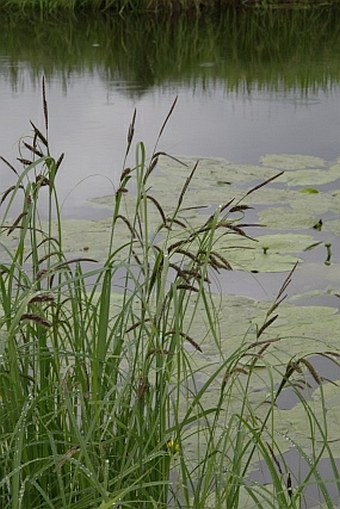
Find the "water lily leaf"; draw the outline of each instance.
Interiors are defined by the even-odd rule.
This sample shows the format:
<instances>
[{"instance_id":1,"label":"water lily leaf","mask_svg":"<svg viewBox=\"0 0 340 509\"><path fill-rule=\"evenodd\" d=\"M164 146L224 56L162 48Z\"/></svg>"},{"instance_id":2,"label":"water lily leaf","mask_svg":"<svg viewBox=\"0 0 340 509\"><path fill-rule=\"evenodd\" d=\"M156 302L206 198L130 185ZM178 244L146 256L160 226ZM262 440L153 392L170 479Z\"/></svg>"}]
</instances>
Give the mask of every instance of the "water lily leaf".
<instances>
[{"instance_id":1,"label":"water lily leaf","mask_svg":"<svg viewBox=\"0 0 340 509\"><path fill-rule=\"evenodd\" d=\"M87 258L88 256L102 262L106 257L108 253L111 228L111 219L105 219L98 221L76 220L63 220L62 236L63 248L66 255L73 254L71 255L84 256L85 251ZM116 234L113 249L117 250L116 259L123 260L126 258L126 251L119 251L119 248L127 242L130 236L130 233L126 225L122 222L116 224Z\"/></svg>"},{"instance_id":2,"label":"water lily leaf","mask_svg":"<svg viewBox=\"0 0 340 509\"><path fill-rule=\"evenodd\" d=\"M282 154L263 156L260 166L248 165L236 165L220 158L202 158L185 195L179 218L185 224L190 223L194 228L204 223L208 216L203 208L225 203L234 198L236 202L246 194L252 182L258 183L262 179L272 177L282 166L290 169L278 180L295 185L305 185L315 181L319 183L332 181L339 176L339 162L329 166L319 158L307 156ZM324 193L312 187L306 187L299 191L287 186L278 188L276 182L251 193L246 200L247 205L267 206L271 204L280 206L260 210L257 218L252 211L253 221L281 231L285 235L287 230L320 228L322 222L323 230L338 232L336 222L324 227L324 214L340 211L340 191ZM277 245L278 237L259 240L256 244L236 235L225 235L216 240L215 248L226 255L233 268L256 272L277 272L289 270L305 250L318 240L311 235L308 239L281 237L281 245ZM150 178L150 192L156 197L162 208L165 216L171 216L177 204L175 197L179 196L189 174L196 162L196 157L181 157L182 163L166 157L160 157L159 165ZM149 232L156 231L162 221L158 211L150 202L148 214ZM126 215L133 214L135 198L131 192L124 196ZM172 243L183 237L183 227L175 225L173 231L168 235ZM113 196L95 199L95 204L112 207ZM100 245L93 238L89 246ZM104 225L99 223L100 229Z\"/></svg>"},{"instance_id":3,"label":"water lily leaf","mask_svg":"<svg viewBox=\"0 0 340 509\"><path fill-rule=\"evenodd\" d=\"M256 237L257 243L247 239L240 239L234 236L226 235L220 238L216 243L216 247L225 253L226 257L233 267L242 270L261 272L278 272L290 270L297 261L301 260L295 253L300 253L313 242L313 237L306 235L290 233L284 233L280 234L266 235Z\"/></svg>"},{"instance_id":4,"label":"water lily leaf","mask_svg":"<svg viewBox=\"0 0 340 509\"><path fill-rule=\"evenodd\" d=\"M308 235L289 233L283 233L281 234L276 234L259 236L256 238L259 243L260 247L267 247L269 252L269 250L278 253L295 253L303 251L307 247L314 238Z\"/></svg>"},{"instance_id":5,"label":"water lily leaf","mask_svg":"<svg viewBox=\"0 0 340 509\"><path fill-rule=\"evenodd\" d=\"M282 176L281 180L286 182L289 186L312 185L322 185L330 183L335 181L340 177L336 172L326 168L322 170L316 169L308 169L296 170L293 172L287 172Z\"/></svg>"},{"instance_id":6,"label":"water lily leaf","mask_svg":"<svg viewBox=\"0 0 340 509\"><path fill-rule=\"evenodd\" d=\"M282 229L284 225L287 229L299 229L312 228L317 220L317 216L307 209L297 210L299 211L286 207L278 207L274 208L269 208L259 212L259 220L261 224L265 224L269 228Z\"/></svg>"},{"instance_id":7,"label":"water lily leaf","mask_svg":"<svg viewBox=\"0 0 340 509\"><path fill-rule=\"evenodd\" d=\"M336 350L340 331L340 317L336 309L324 306L294 306L288 303L282 303L279 307L279 316L264 333L261 339L271 342L268 349L258 362L258 370L254 369L249 380L246 370L240 369L226 386L227 395L220 414L221 425L217 426L215 438L222 438L227 429L225 424L231 417L241 413L243 401L247 399L246 408L261 419L269 405L263 406L264 401L270 402L274 391L282 379L288 362L292 358L297 359L312 351ZM221 339L218 347L209 332L211 325L204 320L204 305L195 297L189 302L188 309L197 309L197 319L190 324L190 334L196 338L205 337L201 344L203 352L201 357L194 356L195 365L200 374L197 380L198 388L225 362L242 346L254 344L256 325L260 326L266 319L267 303L261 303L245 297L222 296L212 295L212 301L216 306L216 321L221 332ZM273 422L275 426L275 442L282 452L291 447L292 441L309 451L310 441L308 432L309 426L303 404L298 402L291 410L274 409ZM323 392L326 396L327 419L329 438L336 440L339 435L339 406L336 402L338 397L338 388L330 384L323 384ZM200 462L199 452L204 450L205 444L204 437L195 436L194 428L189 428L183 439L183 447L188 458L195 464ZM204 409L212 408L217 405L220 395L221 384L225 373L224 369L199 401ZM312 394L311 407L319 422L323 422L323 406L319 401L322 393L317 390ZM242 357L236 367L242 367L247 361L248 357ZM328 420L328 413L332 408L336 409ZM183 403L183 413L187 408L187 404ZM256 468L254 464L256 456L250 466ZM291 441L286 441L287 434ZM298 373L298 377L304 376ZM247 386L247 392L243 389Z\"/></svg>"},{"instance_id":8,"label":"water lily leaf","mask_svg":"<svg viewBox=\"0 0 340 509\"><path fill-rule=\"evenodd\" d=\"M296 262L302 262L302 259L297 256L289 255L282 255L277 253L265 254L258 252L252 257L247 257L241 252L234 252L230 258L231 263L240 270L250 271L255 273L260 272L285 272L290 270Z\"/></svg>"},{"instance_id":9,"label":"water lily leaf","mask_svg":"<svg viewBox=\"0 0 340 509\"><path fill-rule=\"evenodd\" d=\"M335 163L330 165L330 171L331 171L338 174L340 179L340 158L338 158Z\"/></svg>"},{"instance_id":10,"label":"water lily leaf","mask_svg":"<svg viewBox=\"0 0 340 509\"><path fill-rule=\"evenodd\" d=\"M200 158L184 157L178 156L178 159L182 161L185 165L179 163L171 159L165 157L161 157L156 171L152 177L152 181L157 186L157 181L158 177L165 176L180 188L183 184L190 171L198 160L198 166L191 184L196 188L205 188L212 186L217 186L226 183L225 185L240 184L244 183L250 186L253 182L267 179L273 176L276 172L269 168L258 165L245 165L232 163L222 158Z\"/></svg>"},{"instance_id":11,"label":"water lily leaf","mask_svg":"<svg viewBox=\"0 0 340 509\"><path fill-rule=\"evenodd\" d=\"M340 235L340 219L331 219L326 222L325 227L326 230L331 232L336 235Z\"/></svg>"},{"instance_id":12,"label":"water lily leaf","mask_svg":"<svg viewBox=\"0 0 340 509\"><path fill-rule=\"evenodd\" d=\"M322 384L322 392L318 388L313 394L313 399L314 403L312 407L314 416L317 422L321 423L325 422L325 410L327 414L327 435L328 443L332 443L332 454L336 457L340 457L340 446L338 438L340 431L340 408L338 403L339 397L339 387L332 384ZM306 432L309 428L306 412L304 411L302 403L291 409L280 413L280 418L276 422L278 436L281 432L288 435L298 443L300 447L304 448L308 450L311 444L311 437ZM314 445L319 441L314 438ZM321 402L325 401L325 407ZM322 440L320 439L320 445Z\"/></svg>"},{"instance_id":13,"label":"water lily leaf","mask_svg":"<svg viewBox=\"0 0 340 509\"><path fill-rule=\"evenodd\" d=\"M322 159L318 157L296 154L267 154L260 158L261 165L268 166L282 170L297 170L307 168L318 168L326 166L326 162Z\"/></svg>"},{"instance_id":14,"label":"water lily leaf","mask_svg":"<svg viewBox=\"0 0 340 509\"><path fill-rule=\"evenodd\" d=\"M340 191L336 190L338 191L333 191L331 195L330 196L330 205L329 210L336 212L340 212Z\"/></svg>"}]
</instances>

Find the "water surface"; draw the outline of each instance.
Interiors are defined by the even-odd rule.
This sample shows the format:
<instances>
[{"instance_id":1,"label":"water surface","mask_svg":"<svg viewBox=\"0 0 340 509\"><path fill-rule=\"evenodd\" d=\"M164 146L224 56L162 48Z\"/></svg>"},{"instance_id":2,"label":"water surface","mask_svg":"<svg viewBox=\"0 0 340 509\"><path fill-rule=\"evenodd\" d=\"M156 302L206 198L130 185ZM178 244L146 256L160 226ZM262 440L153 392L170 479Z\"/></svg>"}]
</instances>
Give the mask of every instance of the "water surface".
<instances>
[{"instance_id":1,"label":"water surface","mask_svg":"<svg viewBox=\"0 0 340 509\"><path fill-rule=\"evenodd\" d=\"M65 159L57 180L65 216L83 218L103 217L110 212L89 207L86 200L112 192L120 174L126 145L126 135L133 110L137 109L136 140L143 140L150 154L159 129L174 99L178 95L178 103L158 147L174 155L192 155L196 157L222 157L236 163L256 164L265 153L304 154L321 157L330 163L340 156L340 58L339 9L261 11L255 10L230 10L217 17L144 17L138 16L35 20L29 23L19 18L2 19L0 29L0 153L12 162L17 155L17 139L30 133L29 118L43 129L40 85L42 75L46 77L50 125L50 141L56 156L65 151ZM235 274L221 284L232 293L244 292L253 297L271 297L280 284L280 276ZM302 287L311 289L311 280L318 282L319 278L299 271L295 277L296 291ZM0 187L4 190L13 180L13 174L2 165ZM338 299L331 295L333 305L338 305Z\"/></svg>"},{"instance_id":2,"label":"water surface","mask_svg":"<svg viewBox=\"0 0 340 509\"><path fill-rule=\"evenodd\" d=\"M263 12L231 10L217 18L189 17L172 19L132 17L105 17L42 21L36 20L28 25L19 19L2 19L0 34L0 105L2 116L0 131L0 153L11 159L16 155L15 141L29 131L28 118L42 126L40 83L42 75L46 75L50 116L50 137L57 153L61 150L67 154L58 186L64 197L80 180L99 174L115 181L120 172L126 141L126 133L134 107L138 113L136 139L142 139L151 150L160 126L174 98L178 95L178 105L161 141L161 148L175 154L222 157L235 162L254 163L265 153L298 153L316 155L331 161L339 156L340 90L340 63L339 10L324 9ZM67 213L80 215L84 199L107 192L108 180L97 176L81 184L66 203ZM7 185L7 172L1 177L1 185Z\"/></svg>"},{"instance_id":3,"label":"water surface","mask_svg":"<svg viewBox=\"0 0 340 509\"><path fill-rule=\"evenodd\" d=\"M29 119L44 129L40 87L42 75L46 77L50 124L50 141L56 156L65 151L65 160L58 177L58 185L63 201L63 210L66 217L88 218L108 216L108 209L93 207L87 200L113 192L121 171L126 144L126 135L133 110L137 109L136 139L145 141L150 154L161 125L174 99L178 95L178 103L158 147L174 155L221 158L237 163L256 165L263 154L301 154L319 157L332 164L340 155L340 14L338 10L326 8L321 10L229 11L218 17L176 17L169 19L134 16L127 18L109 17L39 20L26 21L10 18L0 20L0 154L13 162L17 156L16 140L30 133ZM296 298L294 303L339 307L340 261L339 239L336 230L312 233L323 242L331 240L334 247L331 266L324 265L325 252L323 248L304 255L305 261L295 274L289 290L292 294L309 293L309 297ZM236 271L222 274L218 281L225 293L246 295L258 299L271 299L285 278L283 273L254 274ZM1 165L0 193L13 181L13 174ZM338 180L319 187L320 192L334 192L340 188ZM288 394L284 408L291 408L297 402ZM266 472L253 477L261 483L267 483ZM327 379L339 379L339 369L330 375L327 365ZM318 496L313 492L306 507L312 507ZM232 315L231 320L239 333L240 325ZM295 456L291 468L300 467ZM258 211L266 208L264 204L259 204ZM329 219L336 219L334 209ZM312 234L310 225L304 233ZM291 319L286 315L287 327Z\"/></svg>"}]
</instances>

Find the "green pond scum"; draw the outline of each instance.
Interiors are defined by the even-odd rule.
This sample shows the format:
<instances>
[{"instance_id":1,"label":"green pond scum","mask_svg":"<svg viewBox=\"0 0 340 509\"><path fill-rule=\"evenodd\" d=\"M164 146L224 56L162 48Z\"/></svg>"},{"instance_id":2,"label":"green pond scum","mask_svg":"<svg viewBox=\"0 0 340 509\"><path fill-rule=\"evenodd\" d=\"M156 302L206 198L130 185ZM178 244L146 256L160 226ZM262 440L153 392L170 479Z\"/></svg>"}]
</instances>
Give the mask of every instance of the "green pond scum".
<instances>
[{"instance_id":1,"label":"green pond scum","mask_svg":"<svg viewBox=\"0 0 340 509\"><path fill-rule=\"evenodd\" d=\"M176 100L161 127L156 145L148 153L143 143L134 141L136 111L131 118L121 175L112 196L92 200L94 216L97 207L106 207L107 219L88 221L63 219L56 186L62 175L62 156L50 152L48 104L43 79L43 126L32 124L31 140L22 139L19 159L15 164L1 157L2 170L13 174L13 184L0 191L0 508L5 509L109 509L113 508L216 509L258 508L291 509L315 507L335 508L340 499L340 425L338 384L340 316L335 307L316 305L303 306L285 297L300 270L312 263L304 257L334 243L332 233L337 227L338 191L323 191L321 181L334 182L334 163L303 155L265 155L257 166L235 165L224 160L175 157L162 152L157 144L175 108ZM251 272L281 271L276 297L269 303L212 291L212 282L234 270ZM328 267L321 258L312 262L329 273L337 299L337 255L327 252ZM258 222L260 216L280 202L281 220L264 227ZM299 473L285 458L293 451L308 466ZM255 478L260 464L268 470L269 478L260 483ZM308 210L324 222L321 232L312 227L316 220L303 215ZM291 394L296 398L293 408L280 403ZM291 227L291 211L296 213L302 226ZM327 375L317 366L321 359L329 364ZM132 148L136 153L134 165L127 165ZM300 193L312 185L319 193ZM292 185L288 178L296 172L299 180Z\"/></svg>"}]
</instances>

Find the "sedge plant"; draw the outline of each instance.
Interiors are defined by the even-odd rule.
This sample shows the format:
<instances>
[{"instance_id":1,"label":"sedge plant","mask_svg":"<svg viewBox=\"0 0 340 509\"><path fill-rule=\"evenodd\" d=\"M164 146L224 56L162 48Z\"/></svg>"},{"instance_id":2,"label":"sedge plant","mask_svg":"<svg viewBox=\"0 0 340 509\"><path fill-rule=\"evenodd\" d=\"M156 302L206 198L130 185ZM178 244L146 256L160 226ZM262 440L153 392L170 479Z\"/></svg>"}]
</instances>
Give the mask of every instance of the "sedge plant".
<instances>
[{"instance_id":1,"label":"sedge plant","mask_svg":"<svg viewBox=\"0 0 340 509\"><path fill-rule=\"evenodd\" d=\"M278 371L282 384L272 383L272 397L264 413L262 403L253 404L249 396L251 384L261 363L277 340L262 337L277 317L276 310L284 297L285 283L264 321L249 340L246 332L231 352L221 349L218 304L210 289L210 274L232 269L226 257L215 249L216 239L223 235L247 236L242 219L248 207L244 203L231 201L220 206L197 226L184 216L186 194L197 169L197 164L191 169L171 210L165 210L152 193L152 176L161 157L171 157L157 149L159 141L175 106L175 102L161 127L155 148L148 159L143 143L136 143L136 165L129 167L128 162L134 142L136 111L129 127L123 170L112 201L112 215L104 259L100 261L90 256L69 257L63 245L63 224L56 185L63 157L56 158L50 153L48 112L45 87L43 82L44 130L32 123L32 140L23 140L19 160L21 171L2 157L2 161L14 174L16 182L1 195L0 249L1 253L0 284L0 506L4 509L59 508L85 509L138 508L242 508L242 495L248 496L256 507L302 508L303 486L289 486L289 472L277 473L275 426L276 399L300 367L308 367L308 360L299 359ZM310 477L315 474L323 452L331 453L327 440L327 423L318 423L309 405L303 401L314 436L322 437L323 447L314 453ZM270 466L274 490L252 484L248 477L253 462L260 457ZM204 356L204 340L213 344L219 356L218 366ZM199 338L192 325L202 319L207 331ZM201 381L202 360L214 369ZM327 504L331 507L326 486L318 476ZM339 486L335 460L332 456L334 475ZM264 369L272 373L269 361Z\"/></svg>"}]
</instances>

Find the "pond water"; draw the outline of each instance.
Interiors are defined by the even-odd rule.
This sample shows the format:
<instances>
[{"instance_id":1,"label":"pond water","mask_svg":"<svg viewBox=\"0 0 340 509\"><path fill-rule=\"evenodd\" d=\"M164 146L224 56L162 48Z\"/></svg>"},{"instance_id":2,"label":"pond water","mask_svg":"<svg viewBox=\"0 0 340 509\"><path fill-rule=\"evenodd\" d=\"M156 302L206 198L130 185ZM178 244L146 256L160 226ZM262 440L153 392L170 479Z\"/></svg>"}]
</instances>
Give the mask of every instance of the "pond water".
<instances>
[{"instance_id":1,"label":"pond water","mask_svg":"<svg viewBox=\"0 0 340 509\"><path fill-rule=\"evenodd\" d=\"M219 17L188 17L171 19L131 17L127 18L106 17L44 21L35 20L31 24L15 19L2 20L0 40L0 104L2 121L0 128L0 153L9 159L16 155L15 141L29 131L29 118L42 126L40 83L42 75L46 75L50 116L50 137L56 152L65 151L66 157L58 185L63 197L82 180L86 179L66 201L65 206L69 214L85 215L84 199L108 192L107 177L115 181L120 172L126 143L126 133L133 110L137 108L137 139L144 141L151 150L160 126L174 98L178 95L178 104L159 146L172 154L214 157L223 157L236 163L256 163L264 153L287 153L315 155L333 162L339 155L340 93L340 62L339 11L327 9L315 11L296 10L269 12L245 11L230 11ZM1 185L6 184L7 173L2 170Z\"/></svg>"},{"instance_id":2,"label":"pond water","mask_svg":"<svg viewBox=\"0 0 340 509\"><path fill-rule=\"evenodd\" d=\"M319 10L229 11L217 17L176 17L169 19L134 16L126 18L108 17L40 20L2 19L0 23L0 154L13 162L17 156L17 139L30 133L29 119L43 128L43 117L40 85L42 75L46 77L50 125L50 141L56 156L65 151L65 158L58 181L65 217L88 220L106 218L110 211L94 199L112 193L121 173L126 144L126 136L133 110L137 109L136 139L144 141L150 154L162 123L176 95L178 101L158 148L178 157L211 158L209 163L218 177L214 189L217 203L231 192L226 181L232 180L237 191L251 187L261 180L267 168L287 170L286 176L252 203L256 210L250 218L268 224L268 231L261 231L260 252L239 264L247 269L222 274L217 284L226 293L260 299L270 299L275 295L295 257L303 260L290 285L291 303L321 305L334 307L329 314L319 306L306 318L295 309L288 309L282 319L289 335L293 313L296 323L314 319L313 326L321 337L323 330L328 339L339 332L338 313L340 290L340 201L340 10L327 8ZM12 183L14 175L1 165L0 193ZM319 367L327 372L325 379L338 380L340 371L336 363ZM283 234L293 235L298 247L287 249L292 237L285 237L287 243L284 247L280 244ZM289 393L282 407L288 409L296 404ZM79 236L85 234L87 223L75 225ZM239 326L232 315L226 329ZM248 311L250 300L234 309ZM198 183L194 192L201 196L205 190ZM332 246L331 260L327 260L327 243ZM309 156L309 158L287 158L287 154ZM282 157L270 158L264 154L286 154ZM276 268L270 258L272 250L275 255ZM243 178L249 169L253 179ZM75 234L71 227L69 235L72 240ZM226 178L219 178L224 167ZM225 158L230 165L215 159ZM161 193L161 169L158 184ZM322 220L322 228L314 228Z\"/></svg>"},{"instance_id":3,"label":"pond water","mask_svg":"<svg viewBox=\"0 0 340 509\"><path fill-rule=\"evenodd\" d=\"M159 129L174 99L178 95L178 103L158 147L173 155L224 158L231 162L256 165L263 154L300 154L320 157L330 164L340 156L340 61L339 10L327 8L266 11L249 10L229 11L217 17L175 17L171 19L138 16L38 20L27 25L25 20L9 18L0 20L0 106L1 110L0 153L12 162L17 155L16 141L30 131L28 119L43 127L40 84L42 75L46 77L49 108L51 144L57 156L61 151L66 154L58 183L65 216L89 219L104 217L109 212L89 207L86 200L112 192L122 169L127 131L133 110L137 109L136 140L144 140L150 154ZM283 279L263 274L253 277L238 272L228 278L229 292L270 299ZM297 271L294 293L318 289L330 276L323 265L311 284L310 272ZM0 187L5 190L14 176L2 166ZM331 235L334 263L338 252L337 229ZM325 294L322 301L337 306L338 299ZM327 189L335 190L339 187L333 178ZM317 263L325 259L323 251L317 258ZM323 242L330 237L320 234ZM328 289L329 281L321 286ZM264 208L257 202L257 210ZM333 211L332 220L339 213Z\"/></svg>"}]
</instances>

